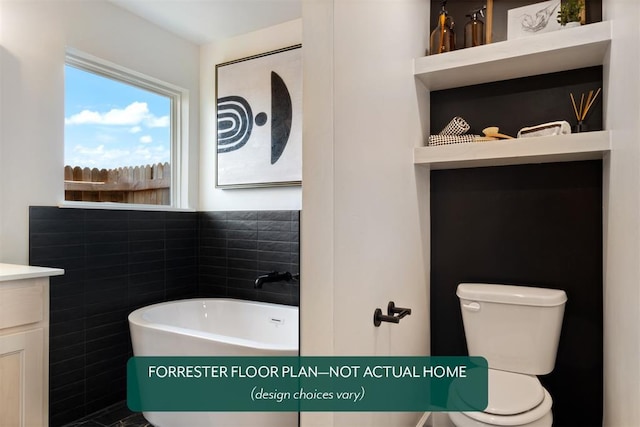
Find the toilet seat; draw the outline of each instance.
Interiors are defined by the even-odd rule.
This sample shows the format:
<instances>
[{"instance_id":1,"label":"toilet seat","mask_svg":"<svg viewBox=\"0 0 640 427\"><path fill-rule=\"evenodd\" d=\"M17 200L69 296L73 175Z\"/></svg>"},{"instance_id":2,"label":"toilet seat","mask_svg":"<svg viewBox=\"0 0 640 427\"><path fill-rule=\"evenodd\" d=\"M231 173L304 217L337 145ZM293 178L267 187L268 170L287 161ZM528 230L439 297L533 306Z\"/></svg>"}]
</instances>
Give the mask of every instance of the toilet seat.
<instances>
[{"instance_id":1,"label":"toilet seat","mask_svg":"<svg viewBox=\"0 0 640 427\"><path fill-rule=\"evenodd\" d=\"M530 375L514 373L489 369L488 374L489 391L487 408L482 412L461 412L467 417L485 424L502 426L521 425L533 422L543 417L552 408L552 399L548 392L541 385L537 377ZM463 394L458 394L458 398L464 401L468 401Z\"/></svg>"},{"instance_id":2,"label":"toilet seat","mask_svg":"<svg viewBox=\"0 0 640 427\"><path fill-rule=\"evenodd\" d=\"M550 427L552 423L551 409L552 405L552 399L546 389L543 389L545 397L539 406L527 412L515 415L507 415L505 416L490 414L483 412L450 412L449 416L452 422L457 426L471 426L475 427L484 426L546 426Z\"/></svg>"}]
</instances>

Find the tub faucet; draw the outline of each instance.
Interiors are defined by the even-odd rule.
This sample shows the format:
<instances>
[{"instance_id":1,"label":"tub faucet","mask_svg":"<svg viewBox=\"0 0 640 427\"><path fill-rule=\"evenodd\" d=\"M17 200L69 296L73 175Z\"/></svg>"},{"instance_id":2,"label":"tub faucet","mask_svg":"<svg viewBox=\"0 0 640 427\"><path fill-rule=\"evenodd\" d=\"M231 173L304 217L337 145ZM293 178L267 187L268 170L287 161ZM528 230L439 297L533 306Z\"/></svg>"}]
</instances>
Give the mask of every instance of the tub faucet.
<instances>
[{"instance_id":1,"label":"tub faucet","mask_svg":"<svg viewBox=\"0 0 640 427\"><path fill-rule=\"evenodd\" d=\"M263 284L264 283L280 281L285 281L289 282L293 279L299 279L299 274L293 275L289 272L282 273L274 271L264 275L259 276L255 281L254 288L257 289L261 289Z\"/></svg>"}]
</instances>

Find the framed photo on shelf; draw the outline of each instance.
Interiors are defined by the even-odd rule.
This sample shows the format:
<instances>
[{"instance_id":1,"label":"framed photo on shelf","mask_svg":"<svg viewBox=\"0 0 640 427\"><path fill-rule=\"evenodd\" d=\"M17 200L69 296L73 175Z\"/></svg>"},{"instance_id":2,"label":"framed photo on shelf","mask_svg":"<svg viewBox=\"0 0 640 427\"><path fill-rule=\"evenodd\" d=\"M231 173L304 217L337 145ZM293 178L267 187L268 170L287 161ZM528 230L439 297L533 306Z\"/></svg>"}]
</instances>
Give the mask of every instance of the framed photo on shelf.
<instances>
[{"instance_id":1,"label":"framed photo on shelf","mask_svg":"<svg viewBox=\"0 0 640 427\"><path fill-rule=\"evenodd\" d=\"M557 21L557 17L561 2L561 0L551 0L508 10L507 25L507 40L509 40L558 30L562 27Z\"/></svg>"},{"instance_id":2,"label":"framed photo on shelf","mask_svg":"<svg viewBox=\"0 0 640 427\"><path fill-rule=\"evenodd\" d=\"M217 113L216 162L216 188L233 188L296 185L300 185L302 178L302 70L301 44L216 65L216 97Z\"/></svg>"}]
</instances>

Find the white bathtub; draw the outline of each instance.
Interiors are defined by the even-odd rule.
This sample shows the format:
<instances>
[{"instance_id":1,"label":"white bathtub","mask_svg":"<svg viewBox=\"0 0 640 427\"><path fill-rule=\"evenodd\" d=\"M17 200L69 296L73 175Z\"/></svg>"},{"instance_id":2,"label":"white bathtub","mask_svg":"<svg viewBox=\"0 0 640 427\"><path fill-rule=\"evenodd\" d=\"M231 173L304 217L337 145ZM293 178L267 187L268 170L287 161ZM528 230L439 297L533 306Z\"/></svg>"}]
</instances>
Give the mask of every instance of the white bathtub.
<instances>
[{"instance_id":1,"label":"white bathtub","mask_svg":"<svg viewBox=\"0 0 640 427\"><path fill-rule=\"evenodd\" d=\"M193 299L160 303L135 310L128 316L134 355L139 356L298 356L298 307L229 299ZM293 427L298 425L298 414L294 412L144 412L144 417L156 427Z\"/></svg>"}]
</instances>

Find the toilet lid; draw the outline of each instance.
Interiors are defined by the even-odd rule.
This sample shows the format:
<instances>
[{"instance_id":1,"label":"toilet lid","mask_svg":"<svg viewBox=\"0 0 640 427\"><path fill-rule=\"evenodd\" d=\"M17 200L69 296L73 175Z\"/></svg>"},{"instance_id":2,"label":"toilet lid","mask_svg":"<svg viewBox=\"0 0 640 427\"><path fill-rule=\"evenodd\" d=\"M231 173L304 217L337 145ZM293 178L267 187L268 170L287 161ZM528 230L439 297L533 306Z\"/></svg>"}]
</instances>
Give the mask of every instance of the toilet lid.
<instances>
[{"instance_id":1,"label":"toilet lid","mask_svg":"<svg viewBox=\"0 0 640 427\"><path fill-rule=\"evenodd\" d=\"M536 376L520 374L490 369L488 371L488 403L487 408L482 412L497 415L513 415L526 412L538 406L543 400L545 396L544 389ZM462 395L459 397L466 401L465 396Z\"/></svg>"},{"instance_id":2,"label":"toilet lid","mask_svg":"<svg viewBox=\"0 0 640 427\"><path fill-rule=\"evenodd\" d=\"M484 412L499 415L511 415L525 412L534 408L540 404L544 397L543 387L536 376L499 371L489 369L488 374L489 391L488 400L488 405Z\"/></svg>"}]
</instances>

